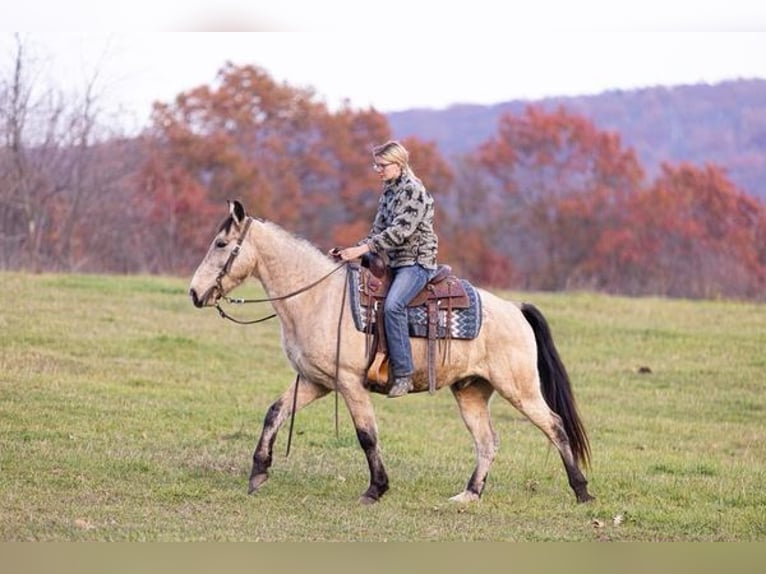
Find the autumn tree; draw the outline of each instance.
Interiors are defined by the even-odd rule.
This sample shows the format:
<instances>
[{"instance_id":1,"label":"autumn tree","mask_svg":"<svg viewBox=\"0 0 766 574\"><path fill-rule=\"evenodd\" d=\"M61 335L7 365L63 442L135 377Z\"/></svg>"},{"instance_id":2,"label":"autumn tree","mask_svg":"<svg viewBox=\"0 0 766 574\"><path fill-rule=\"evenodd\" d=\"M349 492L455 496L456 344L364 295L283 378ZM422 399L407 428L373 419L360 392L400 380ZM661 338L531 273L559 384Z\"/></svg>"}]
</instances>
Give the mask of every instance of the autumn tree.
<instances>
[{"instance_id":1,"label":"autumn tree","mask_svg":"<svg viewBox=\"0 0 766 574\"><path fill-rule=\"evenodd\" d=\"M674 166L663 164L660 174L650 187L631 197L625 209L622 227L604 233L593 252L590 263L594 275L599 276L599 287L614 292L691 297L730 297L763 298L766 291L766 204L736 188L718 166L708 165L700 168L689 164Z\"/></svg>"},{"instance_id":2,"label":"autumn tree","mask_svg":"<svg viewBox=\"0 0 766 574\"><path fill-rule=\"evenodd\" d=\"M305 229L307 235L332 245L347 245L363 237L368 231L377 205L378 185L372 169L372 147L390 138L390 129L384 116L374 110L354 110L347 105L334 113L326 113L322 119L322 145L319 151L322 177L316 177L315 182L306 182L315 197L315 203L322 206L321 219L313 213L314 209L311 203L304 203L301 207L310 226Z\"/></svg>"},{"instance_id":3,"label":"autumn tree","mask_svg":"<svg viewBox=\"0 0 766 574\"><path fill-rule=\"evenodd\" d=\"M188 268L199 257L201 244L210 238L199 232L201 223L210 226L210 212L220 213L223 201L230 198L242 198L253 214L272 219L294 232L326 246L354 235L359 229L358 220L368 218L375 205L373 181L370 177L370 145L390 138L390 131L384 116L372 110L357 112L345 106L334 114L308 89L277 83L263 70L255 66L237 66L228 63L219 73L214 86L203 86L179 95L173 104L156 104L151 135L154 140L152 158L144 173L144 196L164 241L173 236L172 244L178 248L174 269Z\"/></svg>"},{"instance_id":4,"label":"autumn tree","mask_svg":"<svg viewBox=\"0 0 766 574\"><path fill-rule=\"evenodd\" d=\"M202 86L178 95L173 104L155 103L153 118L151 161L146 165L143 181L144 200L153 225L156 244L163 246L173 259L163 263L168 267L179 271L191 265L209 239L199 230L210 229L213 213L220 213L225 201L232 198L243 199L253 214L265 217L284 216L291 219L296 195L300 192L295 174L284 164L291 154L301 154L306 146L305 140L294 144L301 149L285 149L291 135L307 124L313 105L310 92L295 90L276 84L260 69L253 67L238 68L229 64L219 72L216 87Z\"/></svg>"},{"instance_id":5,"label":"autumn tree","mask_svg":"<svg viewBox=\"0 0 766 574\"><path fill-rule=\"evenodd\" d=\"M615 224L615 215L625 198L636 191L642 182L643 172L633 151L623 149L618 134L599 131L585 118L571 114L562 108L550 113L530 105L521 116L506 114L500 118L497 134L480 146L473 158L473 164L478 171L474 184L481 192L487 206L486 243L512 261L523 277L524 288L560 289L588 282L583 266L600 235Z\"/></svg>"}]
</instances>

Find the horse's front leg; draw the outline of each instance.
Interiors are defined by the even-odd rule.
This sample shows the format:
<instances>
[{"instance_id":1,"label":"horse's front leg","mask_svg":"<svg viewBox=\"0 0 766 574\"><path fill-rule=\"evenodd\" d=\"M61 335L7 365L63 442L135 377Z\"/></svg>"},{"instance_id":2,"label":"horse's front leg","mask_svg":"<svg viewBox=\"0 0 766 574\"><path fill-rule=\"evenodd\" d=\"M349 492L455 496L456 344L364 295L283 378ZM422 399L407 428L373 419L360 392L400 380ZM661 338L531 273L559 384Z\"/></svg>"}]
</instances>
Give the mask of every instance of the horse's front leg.
<instances>
[{"instance_id":1,"label":"horse's front leg","mask_svg":"<svg viewBox=\"0 0 766 574\"><path fill-rule=\"evenodd\" d=\"M370 475L370 483L368 489L361 495L359 502L366 505L376 503L389 487L387 474L384 467L378 444L378 433L376 421L370 394L360 383L350 389L347 388L341 391L355 426L357 437L367 459Z\"/></svg>"},{"instance_id":2,"label":"horse's front leg","mask_svg":"<svg viewBox=\"0 0 766 574\"><path fill-rule=\"evenodd\" d=\"M268 471L273 461L273 447L280 427L291 413L294 400L296 405L296 412L330 391L326 388L298 377L295 381L269 408L266 414L261 435L253 455L253 464L250 476L248 494L255 493L268 479ZM296 398L296 385L298 385Z\"/></svg>"}]
</instances>

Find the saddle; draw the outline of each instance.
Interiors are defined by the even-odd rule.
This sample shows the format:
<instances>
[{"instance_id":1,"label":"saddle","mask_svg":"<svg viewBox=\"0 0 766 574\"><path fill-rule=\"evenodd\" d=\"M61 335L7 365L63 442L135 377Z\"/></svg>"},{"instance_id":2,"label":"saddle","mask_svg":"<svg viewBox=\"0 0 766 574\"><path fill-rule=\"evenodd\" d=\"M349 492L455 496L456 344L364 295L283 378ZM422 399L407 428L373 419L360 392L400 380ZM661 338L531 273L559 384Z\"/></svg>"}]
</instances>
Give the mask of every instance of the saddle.
<instances>
[{"instance_id":1,"label":"saddle","mask_svg":"<svg viewBox=\"0 0 766 574\"><path fill-rule=\"evenodd\" d=\"M436 389L435 379L436 343L440 336L440 331L446 334L442 337L447 340L444 356L447 356L451 339L453 310L470 308L471 300L462 282L453 274L451 266L442 264L438 266L436 271L424 288L413 299L407 307L423 307L427 318L426 336L427 340L427 356L429 392L434 393ZM368 336L368 379L377 382L382 378L388 379L388 373L381 377L387 358L387 349L383 313L383 304L394 276L383 258L376 254L368 253L362 257L361 263L359 292L361 305L366 309L366 332ZM440 329L439 320L440 314L444 315L446 322Z\"/></svg>"}]
</instances>

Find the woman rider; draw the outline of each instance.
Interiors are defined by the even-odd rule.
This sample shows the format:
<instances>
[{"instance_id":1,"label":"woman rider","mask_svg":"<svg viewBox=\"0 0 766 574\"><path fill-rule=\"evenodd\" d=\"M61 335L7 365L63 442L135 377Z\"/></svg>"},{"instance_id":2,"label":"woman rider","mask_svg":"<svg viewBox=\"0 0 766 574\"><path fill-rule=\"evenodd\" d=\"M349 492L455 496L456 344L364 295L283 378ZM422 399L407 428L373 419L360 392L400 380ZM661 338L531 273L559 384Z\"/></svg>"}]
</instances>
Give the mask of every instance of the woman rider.
<instances>
[{"instance_id":1,"label":"woman rider","mask_svg":"<svg viewBox=\"0 0 766 574\"><path fill-rule=\"evenodd\" d=\"M391 141L373 148L373 167L382 182L383 186L372 228L367 236L354 246L331 252L344 261L356 259L369 252L387 256L393 277L384 305L384 320L388 352L393 378L393 385L388 394L389 398L406 395L412 388L413 365L406 309L410 301L424 288L436 269L436 259L438 248L438 238L433 227L434 203L431 195L409 165L409 153L399 142Z\"/></svg>"}]
</instances>

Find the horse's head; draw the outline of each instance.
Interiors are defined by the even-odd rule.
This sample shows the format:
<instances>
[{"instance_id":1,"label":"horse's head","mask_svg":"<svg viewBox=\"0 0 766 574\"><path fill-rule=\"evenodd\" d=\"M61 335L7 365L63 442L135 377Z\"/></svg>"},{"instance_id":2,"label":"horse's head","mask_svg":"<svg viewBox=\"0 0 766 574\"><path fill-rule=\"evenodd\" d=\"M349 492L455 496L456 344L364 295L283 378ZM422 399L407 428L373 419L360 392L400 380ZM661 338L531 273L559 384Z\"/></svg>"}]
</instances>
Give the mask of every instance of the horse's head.
<instances>
[{"instance_id":1,"label":"horse's head","mask_svg":"<svg viewBox=\"0 0 766 574\"><path fill-rule=\"evenodd\" d=\"M213 306L217 301L246 280L253 268L253 256L245 240L253 220L247 214L243 205L238 201L229 201L229 215L221 224L205 256L193 275L190 285L189 293L195 307Z\"/></svg>"}]
</instances>

